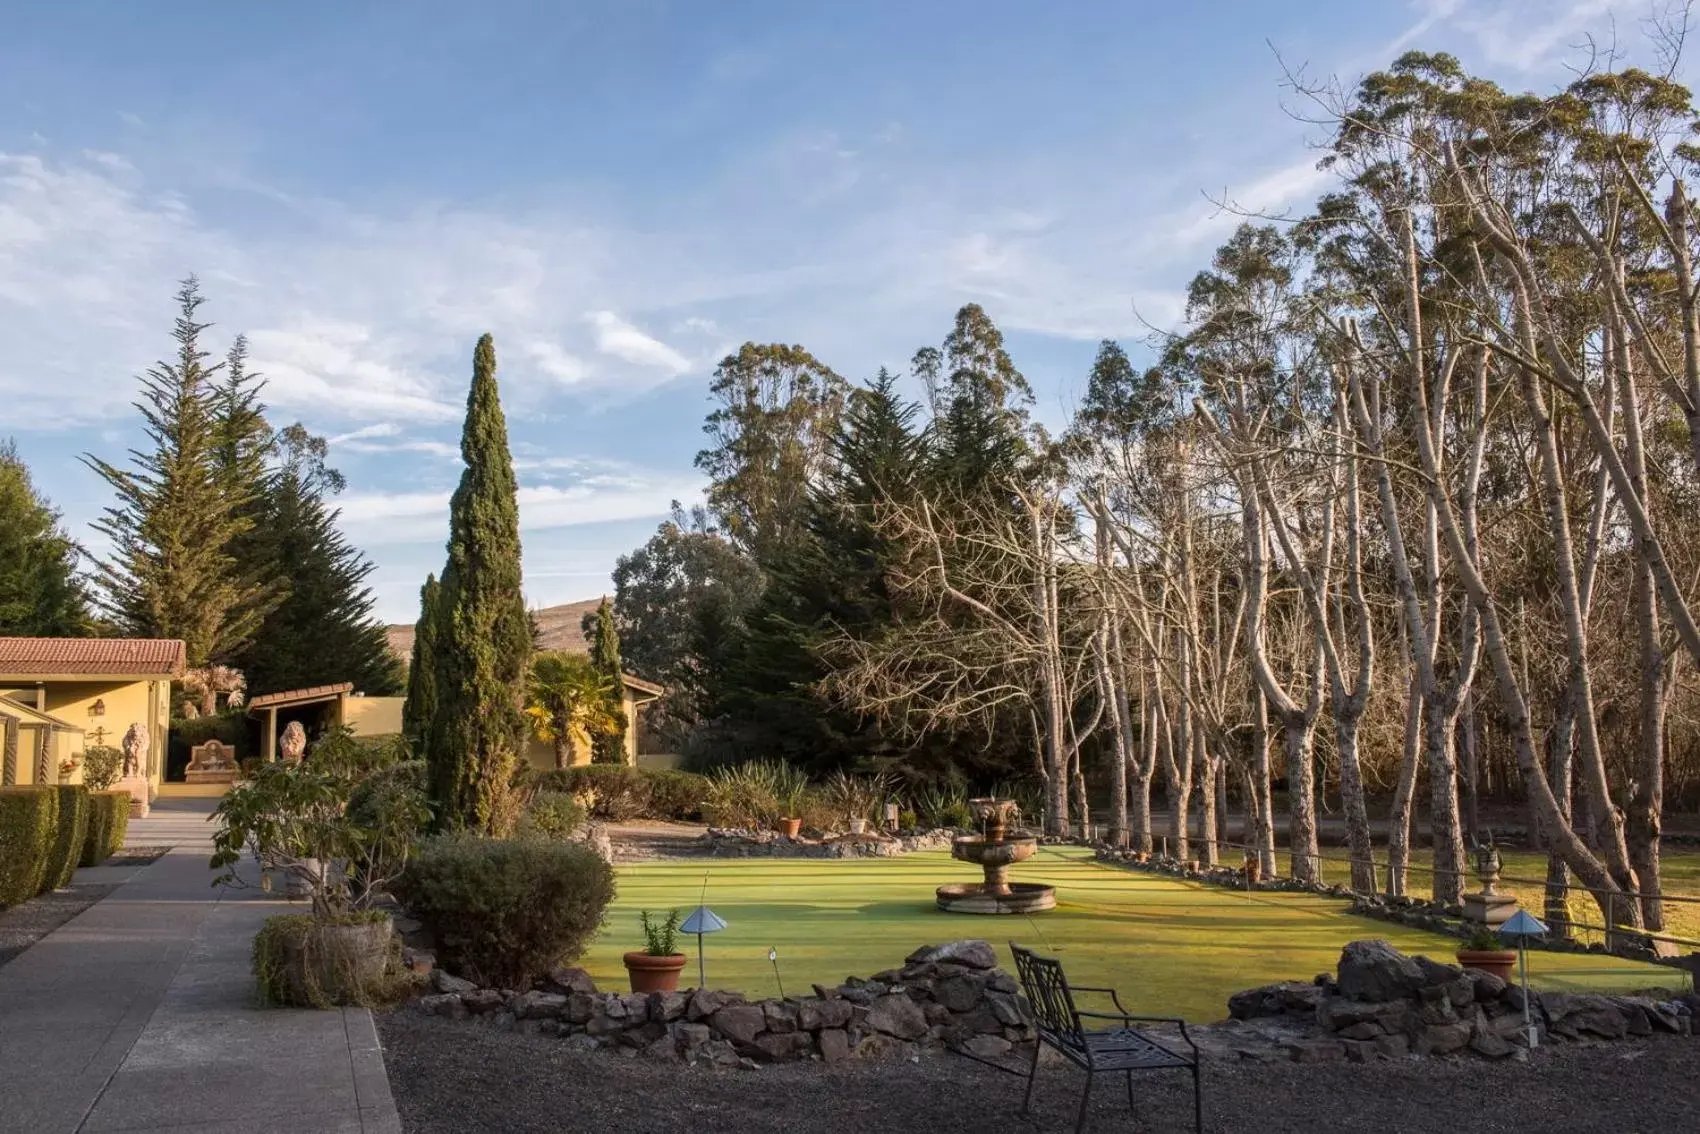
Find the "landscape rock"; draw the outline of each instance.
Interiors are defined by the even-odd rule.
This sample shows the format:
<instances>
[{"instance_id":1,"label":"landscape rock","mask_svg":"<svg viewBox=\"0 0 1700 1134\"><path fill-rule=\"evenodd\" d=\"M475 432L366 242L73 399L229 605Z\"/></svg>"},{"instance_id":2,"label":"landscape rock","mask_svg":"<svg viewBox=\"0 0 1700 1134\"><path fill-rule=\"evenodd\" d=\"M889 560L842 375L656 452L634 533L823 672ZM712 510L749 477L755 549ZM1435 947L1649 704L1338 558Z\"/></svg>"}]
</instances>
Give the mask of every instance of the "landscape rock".
<instances>
[{"instance_id":1,"label":"landscape rock","mask_svg":"<svg viewBox=\"0 0 1700 1134\"><path fill-rule=\"evenodd\" d=\"M524 1020L556 1019L567 1004L567 996L553 993L533 991L522 994L514 1003L513 1010L517 1018Z\"/></svg>"},{"instance_id":2,"label":"landscape rock","mask_svg":"<svg viewBox=\"0 0 1700 1134\"><path fill-rule=\"evenodd\" d=\"M431 987L439 994L459 994L477 991L478 986L472 982L456 977L441 969L435 969L431 974Z\"/></svg>"},{"instance_id":3,"label":"landscape rock","mask_svg":"<svg viewBox=\"0 0 1700 1134\"><path fill-rule=\"evenodd\" d=\"M562 1018L570 1023L582 1025L588 1022L592 1017L600 1003L599 997L592 993L576 992L567 996L562 1012Z\"/></svg>"},{"instance_id":4,"label":"landscape rock","mask_svg":"<svg viewBox=\"0 0 1700 1134\"><path fill-rule=\"evenodd\" d=\"M468 1014L468 1010L458 993L443 993L421 997L417 1003L420 1010L427 1015L463 1018Z\"/></svg>"},{"instance_id":5,"label":"landscape rock","mask_svg":"<svg viewBox=\"0 0 1700 1134\"><path fill-rule=\"evenodd\" d=\"M688 1008L690 1000L687 994L676 991L670 992L657 992L648 994L647 1019L669 1022L683 1018Z\"/></svg>"},{"instance_id":6,"label":"landscape rock","mask_svg":"<svg viewBox=\"0 0 1700 1134\"><path fill-rule=\"evenodd\" d=\"M1458 1050L1466 1046L1472 1039L1472 1027L1468 1022L1455 1022L1428 1025L1417 1035L1415 1048L1418 1053L1426 1055L1437 1054L1444 1055Z\"/></svg>"},{"instance_id":7,"label":"landscape rock","mask_svg":"<svg viewBox=\"0 0 1700 1134\"><path fill-rule=\"evenodd\" d=\"M598 991L594 981L584 969L576 967L558 967L550 971L542 982L546 991L569 995L573 993L594 993Z\"/></svg>"},{"instance_id":8,"label":"landscape rock","mask_svg":"<svg viewBox=\"0 0 1700 1134\"><path fill-rule=\"evenodd\" d=\"M477 989L460 994L460 999L467 1010L474 1014L482 1014L497 1011L503 1007L504 1001L500 991L493 989Z\"/></svg>"},{"instance_id":9,"label":"landscape rock","mask_svg":"<svg viewBox=\"0 0 1700 1134\"><path fill-rule=\"evenodd\" d=\"M718 1009L710 1019L711 1026L718 1034L737 1043L750 1044L766 1029L766 1016L762 1008L756 1005L734 1004Z\"/></svg>"},{"instance_id":10,"label":"landscape rock","mask_svg":"<svg viewBox=\"0 0 1700 1134\"><path fill-rule=\"evenodd\" d=\"M1344 947L1338 965L1338 984L1341 994L1349 999L1371 1002L1385 1002L1403 999L1413 994L1430 982L1416 960L1399 952L1385 939L1369 939L1350 942Z\"/></svg>"},{"instance_id":11,"label":"landscape rock","mask_svg":"<svg viewBox=\"0 0 1700 1134\"><path fill-rule=\"evenodd\" d=\"M829 1063L836 1063L848 1059L850 1055L850 1047L847 1032L841 1028L823 1028L818 1034L818 1043L823 1061Z\"/></svg>"},{"instance_id":12,"label":"landscape rock","mask_svg":"<svg viewBox=\"0 0 1700 1134\"><path fill-rule=\"evenodd\" d=\"M754 1045L766 1058L774 1060L788 1060L804 1057L814 1052L814 1039L811 1033L793 1030L788 1032L776 1033L771 1032L760 1036L754 1041Z\"/></svg>"},{"instance_id":13,"label":"landscape rock","mask_svg":"<svg viewBox=\"0 0 1700 1134\"><path fill-rule=\"evenodd\" d=\"M983 939L965 939L934 946L924 947L911 954L906 960L907 964L951 962L982 970L989 970L997 967L997 956L991 945Z\"/></svg>"},{"instance_id":14,"label":"landscape rock","mask_svg":"<svg viewBox=\"0 0 1700 1134\"><path fill-rule=\"evenodd\" d=\"M1580 1038L1585 1035L1603 1039L1621 1039L1628 1033L1629 1022L1625 1013L1610 999L1604 996L1581 994L1547 993L1542 1002L1549 1030L1557 1035L1573 1039Z\"/></svg>"},{"instance_id":15,"label":"landscape rock","mask_svg":"<svg viewBox=\"0 0 1700 1134\"><path fill-rule=\"evenodd\" d=\"M921 1009L910 997L903 995L887 995L878 998L869 1008L868 1026L878 1032L908 1040L918 1039L927 1034L928 1024Z\"/></svg>"},{"instance_id":16,"label":"landscape rock","mask_svg":"<svg viewBox=\"0 0 1700 1134\"><path fill-rule=\"evenodd\" d=\"M850 1021L853 1007L849 1002L839 999L804 999L796 1003L797 1027L807 1031L816 1031L827 1028L844 1028Z\"/></svg>"},{"instance_id":17,"label":"landscape rock","mask_svg":"<svg viewBox=\"0 0 1700 1134\"><path fill-rule=\"evenodd\" d=\"M964 975L949 977L933 984L933 997L951 1012L967 1012L974 1008L984 996L984 982L976 977Z\"/></svg>"},{"instance_id":18,"label":"landscape rock","mask_svg":"<svg viewBox=\"0 0 1700 1134\"><path fill-rule=\"evenodd\" d=\"M740 993L703 989L698 989L692 997L687 1012L687 1018L693 1022L713 1015L724 1006L744 1003L744 998Z\"/></svg>"},{"instance_id":19,"label":"landscape rock","mask_svg":"<svg viewBox=\"0 0 1700 1134\"><path fill-rule=\"evenodd\" d=\"M963 1042L962 1049L968 1053L982 1059L997 1059L1009 1054L1013 1047L1011 1043L999 1036L987 1035L976 1035Z\"/></svg>"}]
</instances>

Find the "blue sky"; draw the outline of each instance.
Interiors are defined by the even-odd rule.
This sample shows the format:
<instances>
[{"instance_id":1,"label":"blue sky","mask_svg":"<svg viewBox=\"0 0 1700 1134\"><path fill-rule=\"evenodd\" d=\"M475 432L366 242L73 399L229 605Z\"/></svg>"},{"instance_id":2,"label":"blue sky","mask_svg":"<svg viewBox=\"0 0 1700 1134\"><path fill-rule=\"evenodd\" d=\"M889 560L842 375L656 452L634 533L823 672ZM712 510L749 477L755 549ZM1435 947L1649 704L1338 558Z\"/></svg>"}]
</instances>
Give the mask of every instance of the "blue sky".
<instances>
[{"instance_id":1,"label":"blue sky","mask_svg":"<svg viewBox=\"0 0 1700 1134\"><path fill-rule=\"evenodd\" d=\"M299 420L333 440L334 462L348 477L343 526L373 560L382 616L411 621L422 576L440 566L471 347L481 331L494 333L519 478L528 599L541 606L603 593L614 558L645 540L673 498L693 502L702 488L693 466L713 363L743 340L798 342L855 380L941 339L960 304L980 301L1003 329L1048 421L1066 418L1100 338L1138 339L1175 319L1185 284L1235 222L1211 197L1266 211L1305 208L1324 183L1313 167L1318 130L1293 117L1280 60L1348 80L1411 47L1448 51L1509 86L1551 88L1589 36L1640 46L1645 0L1427 0L1169 3L698 3L436 2L243 4L5 0L0 18L0 436L11 434L78 539L108 498L77 453L116 457L135 442L134 377L167 351L174 280L200 275L217 347L245 331L277 422Z\"/></svg>"}]
</instances>

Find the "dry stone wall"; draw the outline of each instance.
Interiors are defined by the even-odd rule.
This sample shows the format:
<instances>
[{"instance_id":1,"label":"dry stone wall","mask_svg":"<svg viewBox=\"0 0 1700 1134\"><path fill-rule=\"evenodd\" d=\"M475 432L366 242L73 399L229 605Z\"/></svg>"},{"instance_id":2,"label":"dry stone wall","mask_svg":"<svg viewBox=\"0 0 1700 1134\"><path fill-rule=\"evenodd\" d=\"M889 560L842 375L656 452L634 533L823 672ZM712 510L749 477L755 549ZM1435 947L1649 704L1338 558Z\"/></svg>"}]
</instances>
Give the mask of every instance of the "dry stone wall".
<instances>
[{"instance_id":1,"label":"dry stone wall","mask_svg":"<svg viewBox=\"0 0 1700 1134\"><path fill-rule=\"evenodd\" d=\"M581 969L558 969L537 989L521 992L481 988L439 970L431 974L433 993L416 1001L417 1010L436 1016L485 1019L495 1027L559 1036L577 1047L630 1050L659 1059L727 1066L808 1059L827 1062L905 1054L923 1047L955 1047L988 1060L1008 1055L1016 1044L1032 1041L1032 1027L1013 978L998 968L995 950L984 940L966 940L918 949L900 967L830 987L815 986L810 997L749 1001L740 993L708 989L649 994L601 992Z\"/></svg>"}]
</instances>

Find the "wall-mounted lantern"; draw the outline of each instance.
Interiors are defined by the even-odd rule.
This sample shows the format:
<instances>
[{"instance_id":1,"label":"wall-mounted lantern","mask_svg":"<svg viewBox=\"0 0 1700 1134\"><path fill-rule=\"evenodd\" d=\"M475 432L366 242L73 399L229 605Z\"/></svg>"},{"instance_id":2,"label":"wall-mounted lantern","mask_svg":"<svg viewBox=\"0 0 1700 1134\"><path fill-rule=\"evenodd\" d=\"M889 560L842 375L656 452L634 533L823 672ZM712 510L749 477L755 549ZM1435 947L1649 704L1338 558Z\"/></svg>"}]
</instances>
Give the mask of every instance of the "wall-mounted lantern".
<instances>
[{"instance_id":1,"label":"wall-mounted lantern","mask_svg":"<svg viewBox=\"0 0 1700 1134\"><path fill-rule=\"evenodd\" d=\"M99 717L104 715L105 711L105 707L103 699L96 699L90 706L88 712L91 717Z\"/></svg>"}]
</instances>

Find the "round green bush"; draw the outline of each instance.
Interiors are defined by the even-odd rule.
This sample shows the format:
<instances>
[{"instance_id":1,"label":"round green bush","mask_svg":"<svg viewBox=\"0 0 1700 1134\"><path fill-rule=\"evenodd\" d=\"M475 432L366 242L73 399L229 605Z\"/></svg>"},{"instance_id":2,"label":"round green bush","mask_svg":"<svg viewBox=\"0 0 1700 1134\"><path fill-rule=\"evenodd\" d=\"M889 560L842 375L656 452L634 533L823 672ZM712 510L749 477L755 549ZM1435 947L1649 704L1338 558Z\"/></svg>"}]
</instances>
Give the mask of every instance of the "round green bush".
<instances>
[{"instance_id":1,"label":"round green bush","mask_svg":"<svg viewBox=\"0 0 1700 1134\"><path fill-rule=\"evenodd\" d=\"M89 791L84 785L57 785L54 789L58 794L58 813L55 835L50 852L43 890L57 889L69 885L81 859L85 842L89 815Z\"/></svg>"},{"instance_id":2,"label":"round green bush","mask_svg":"<svg viewBox=\"0 0 1700 1134\"><path fill-rule=\"evenodd\" d=\"M0 909L32 899L43 890L57 833L58 792L55 788L42 786L0 787Z\"/></svg>"},{"instance_id":3,"label":"round green bush","mask_svg":"<svg viewBox=\"0 0 1700 1134\"><path fill-rule=\"evenodd\" d=\"M422 797L428 792L428 777L427 766L423 760L405 760L372 773L358 783L349 794L346 806L346 815L355 823L368 828L377 826L380 819L381 805L389 794L397 791L418 793Z\"/></svg>"},{"instance_id":4,"label":"round green bush","mask_svg":"<svg viewBox=\"0 0 1700 1134\"><path fill-rule=\"evenodd\" d=\"M616 891L612 867L583 845L540 839L491 840L469 835L450 835L431 840L422 847L394 887L396 897L434 934L439 957L451 971L485 986L527 990L535 978L581 954L602 923L605 909Z\"/></svg>"},{"instance_id":5,"label":"round green bush","mask_svg":"<svg viewBox=\"0 0 1700 1134\"><path fill-rule=\"evenodd\" d=\"M537 791L521 816L518 829L520 834L560 840L568 838L581 828L586 820L585 810L572 795L560 792Z\"/></svg>"}]
</instances>

